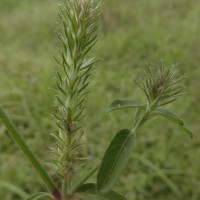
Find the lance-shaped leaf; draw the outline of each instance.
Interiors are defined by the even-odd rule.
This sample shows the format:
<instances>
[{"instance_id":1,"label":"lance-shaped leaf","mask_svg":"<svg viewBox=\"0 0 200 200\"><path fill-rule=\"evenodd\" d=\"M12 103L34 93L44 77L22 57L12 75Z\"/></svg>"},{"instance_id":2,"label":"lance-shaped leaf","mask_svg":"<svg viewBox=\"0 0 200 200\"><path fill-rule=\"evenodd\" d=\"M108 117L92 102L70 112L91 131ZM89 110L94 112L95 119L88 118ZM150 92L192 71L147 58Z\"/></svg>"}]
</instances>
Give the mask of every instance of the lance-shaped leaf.
<instances>
[{"instance_id":1,"label":"lance-shaped leaf","mask_svg":"<svg viewBox=\"0 0 200 200\"><path fill-rule=\"evenodd\" d=\"M44 192L39 192L41 193L37 193L30 196L24 199L27 200L37 200L42 199L40 200L44 199L43 200L45 199L43 198L48 199L46 198L50 199L54 199L54 198L51 194Z\"/></svg>"},{"instance_id":2,"label":"lance-shaped leaf","mask_svg":"<svg viewBox=\"0 0 200 200\"><path fill-rule=\"evenodd\" d=\"M19 132L16 127L12 121L7 115L1 107L0 108L0 123L2 120L2 122L7 129L9 133L12 138L23 152L26 156L27 158L38 173L44 182L47 186L49 190L53 193L57 192L59 193L54 183L47 173L46 171L29 147L21 136Z\"/></svg>"},{"instance_id":3,"label":"lance-shaped leaf","mask_svg":"<svg viewBox=\"0 0 200 200\"><path fill-rule=\"evenodd\" d=\"M113 101L109 106L107 110L107 112L110 112L116 110L130 108L139 108L143 107L143 106L132 100L126 99L117 99Z\"/></svg>"},{"instance_id":4,"label":"lance-shaped leaf","mask_svg":"<svg viewBox=\"0 0 200 200\"><path fill-rule=\"evenodd\" d=\"M119 131L116 135L112 140L105 153L102 160L97 176L97 190L103 193L105 193L111 190L111 189L114 185L116 181L119 177L124 168L126 167L130 153L132 150L134 138L134 134L128 130L126 129L122 129L124 130Z\"/></svg>"},{"instance_id":5,"label":"lance-shaped leaf","mask_svg":"<svg viewBox=\"0 0 200 200\"><path fill-rule=\"evenodd\" d=\"M183 131L190 135L191 138L193 138L193 134L186 125L183 120L174 113L168 110L169 109L157 108L152 114L154 115L152 116L159 115L160 115L168 119L174 123L178 124Z\"/></svg>"},{"instance_id":6,"label":"lance-shaped leaf","mask_svg":"<svg viewBox=\"0 0 200 200\"><path fill-rule=\"evenodd\" d=\"M96 186L96 185L92 183L87 183L89 184L85 184L78 188L79 189L75 192L78 192L84 200L95 200L93 199L98 200L125 200L127 199L123 196L119 194L114 191L109 191L108 193L102 194L98 192L97 193Z\"/></svg>"}]
</instances>

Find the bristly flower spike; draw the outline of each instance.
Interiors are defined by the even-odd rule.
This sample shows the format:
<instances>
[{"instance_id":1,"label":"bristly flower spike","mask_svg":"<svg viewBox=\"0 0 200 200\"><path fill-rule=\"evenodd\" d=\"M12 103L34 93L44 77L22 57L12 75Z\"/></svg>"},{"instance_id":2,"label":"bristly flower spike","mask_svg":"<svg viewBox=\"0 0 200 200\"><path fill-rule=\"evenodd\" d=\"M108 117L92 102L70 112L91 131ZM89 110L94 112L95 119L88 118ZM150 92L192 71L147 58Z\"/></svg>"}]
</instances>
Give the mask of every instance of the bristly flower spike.
<instances>
[{"instance_id":1,"label":"bristly flower spike","mask_svg":"<svg viewBox=\"0 0 200 200\"><path fill-rule=\"evenodd\" d=\"M57 34L60 42L60 50L59 55L56 59L56 61L59 65L59 69L56 75L56 89L53 90L56 92L55 105L55 110L54 115L58 129L57 133L53 134L56 141L56 147L50 150L53 152L52 164L54 173L63 179L68 179L74 171L75 167L75 162L79 156L78 148L74 148L80 145L80 138L83 133L82 124L82 120L86 114L85 113L85 104L84 106L85 96L88 92L87 88L89 84L89 78L96 62L97 62L95 58L87 58L88 53L96 42L100 16L101 16L101 2L97 3L96 1L84 0L67 0L65 4L60 5L60 12L59 16L60 20L59 30Z\"/></svg>"},{"instance_id":2,"label":"bristly flower spike","mask_svg":"<svg viewBox=\"0 0 200 200\"><path fill-rule=\"evenodd\" d=\"M178 73L179 69L175 66L168 68L162 63L158 64L160 65L151 64L147 69L144 74L144 77L139 79L136 83L143 91L145 94L148 100L149 105L150 105L156 101L156 105L158 106L162 106L170 103L174 101L180 96L186 93L181 83L184 78L185 78L186 74L179 76Z\"/></svg>"}]
</instances>

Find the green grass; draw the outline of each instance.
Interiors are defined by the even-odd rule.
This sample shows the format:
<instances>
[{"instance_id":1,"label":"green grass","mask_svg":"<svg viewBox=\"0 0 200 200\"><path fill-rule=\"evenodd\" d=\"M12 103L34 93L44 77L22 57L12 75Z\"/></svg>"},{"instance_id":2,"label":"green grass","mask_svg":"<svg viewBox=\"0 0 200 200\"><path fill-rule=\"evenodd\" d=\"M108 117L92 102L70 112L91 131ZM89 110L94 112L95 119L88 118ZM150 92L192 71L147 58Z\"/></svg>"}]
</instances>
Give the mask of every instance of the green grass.
<instances>
[{"instance_id":1,"label":"green grass","mask_svg":"<svg viewBox=\"0 0 200 200\"><path fill-rule=\"evenodd\" d=\"M182 73L190 73L185 84L189 94L174 104L171 109L176 111L187 121L195 135L193 141L173 125L163 120L156 119L149 123L141 130L134 148L134 151L127 169L117 184L116 189L125 194L129 200L200 200L200 158L199 118L200 108L199 104L200 96L199 90L200 84L199 80L200 70L199 66L200 50L200 31L199 20L200 4L198 0L189 1L185 0L166 0L162 1L156 0L128 0L124 1L116 0L110 0L104 2L104 14L99 41L91 54L102 60L92 75L90 88L93 92L88 95L87 103L88 117L84 139L88 141L88 151L92 159L102 155L104 149L108 142L121 127L130 128L132 118L128 118L130 111L118 112L109 114L105 114L106 106L115 98L126 97L138 100L143 98L140 92L132 82L144 69L148 63L163 60L170 64L179 63ZM55 33L59 1L49 0L20 1L8 0L0 0L0 104L6 109L33 150L41 160L47 157L47 150L52 140L49 134L54 131L55 126L50 116L53 108L53 94L48 89L54 85L53 72L57 66L52 57L56 54L58 43ZM0 181L7 181L22 189L27 193L32 193L46 189L33 169L8 135L4 127L0 124ZM21 199L0 186L0 199L9 200ZM176 196L177 190L182 193L181 199Z\"/></svg>"}]
</instances>

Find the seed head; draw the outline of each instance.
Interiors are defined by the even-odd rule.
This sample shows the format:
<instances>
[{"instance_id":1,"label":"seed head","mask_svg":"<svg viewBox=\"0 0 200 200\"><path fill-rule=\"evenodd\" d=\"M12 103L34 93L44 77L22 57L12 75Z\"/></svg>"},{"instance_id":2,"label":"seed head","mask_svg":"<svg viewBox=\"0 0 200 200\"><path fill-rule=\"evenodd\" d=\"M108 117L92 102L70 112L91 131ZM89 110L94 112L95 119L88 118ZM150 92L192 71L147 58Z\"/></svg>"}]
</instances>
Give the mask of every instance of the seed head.
<instances>
[{"instance_id":1,"label":"seed head","mask_svg":"<svg viewBox=\"0 0 200 200\"><path fill-rule=\"evenodd\" d=\"M58 130L53 135L56 140L55 148L51 149L53 172L62 178L71 174L72 168L75 169L74 165L78 164L76 159L80 152L80 138L83 133L83 119L86 115L85 108L85 97L88 92L89 78L96 62L97 62L95 58L89 58L88 53L97 41L98 30L101 13L101 1L99 0L94 3L89 0L68 0L60 6L60 11L59 15L60 19L59 24L58 38L60 42L59 55L55 58L59 65L56 75L56 88L53 89L56 95L55 102L55 111L53 115L55 119Z\"/></svg>"},{"instance_id":2,"label":"seed head","mask_svg":"<svg viewBox=\"0 0 200 200\"><path fill-rule=\"evenodd\" d=\"M184 88L183 88L182 84L181 84L186 75L182 75L182 76L178 75L179 69L175 66L170 67L166 67L163 63L159 63L159 65L151 64L147 69L144 74L144 77L139 79L136 83L144 92L148 100L149 104L151 104L154 100L158 100L158 106L162 106L170 103L174 101L180 96L184 94L185 94Z\"/></svg>"}]
</instances>

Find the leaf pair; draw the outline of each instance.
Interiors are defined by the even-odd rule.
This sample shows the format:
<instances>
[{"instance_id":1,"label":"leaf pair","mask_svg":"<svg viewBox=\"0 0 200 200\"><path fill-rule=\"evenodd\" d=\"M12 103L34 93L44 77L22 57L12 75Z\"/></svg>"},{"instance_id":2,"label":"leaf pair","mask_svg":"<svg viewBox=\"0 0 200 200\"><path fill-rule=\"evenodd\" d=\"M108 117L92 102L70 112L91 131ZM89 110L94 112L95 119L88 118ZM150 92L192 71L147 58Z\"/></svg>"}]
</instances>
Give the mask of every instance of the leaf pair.
<instances>
[{"instance_id":1,"label":"leaf pair","mask_svg":"<svg viewBox=\"0 0 200 200\"><path fill-rule=\"evenodd\" d=\"M151 114L151 117L158 115L162 116L168 119L172 122L180 126L181 129L185 132L190 135L191 138L193 138L193 133L189 129L183 120L178 116L174 113L167 109L166 109L159 107ZM144 107L144 106L132 100L126 99L116 99L110 104L107 110L107 112L110 112L116 110L131 108L136 108L140 109L137 111L140 111L145 108ZM136 118L138 113L136 111Z\"/></svg>"}]
</instances>

